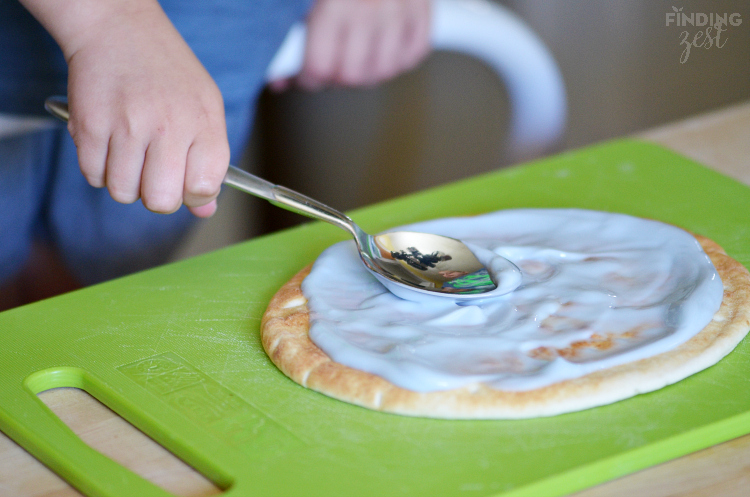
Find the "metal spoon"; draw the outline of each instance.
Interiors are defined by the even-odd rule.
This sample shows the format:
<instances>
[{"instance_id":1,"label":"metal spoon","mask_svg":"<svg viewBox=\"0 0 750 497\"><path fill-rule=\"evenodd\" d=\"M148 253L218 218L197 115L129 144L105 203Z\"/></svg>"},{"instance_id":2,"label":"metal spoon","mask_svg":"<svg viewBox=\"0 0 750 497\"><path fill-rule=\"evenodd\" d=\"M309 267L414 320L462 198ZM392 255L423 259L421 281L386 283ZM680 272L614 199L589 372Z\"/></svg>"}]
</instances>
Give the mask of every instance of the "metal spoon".
<instances>
[{"instance_id":1,"label":"metal spoon","mask_svg":"<svg viewBox=\"0 0 750 497\"><path fill-rule=\"evenodd\" d=\"M432 296L448 297L457 300L481 298L507 293L517 286L520 281L518 270L512 263L501 258L493 258L490 272L464 243L452 238L432 234L412 232L393 232L372 236L366 233L346 215L309 197L282 186L274 184L230 165L223 183L242 191L265 199L278 206L306 216L325 221L349 232L355 240L362 262L393 294L408 300L423 300ZM51 97L45 101L45 107L49 113L65 122L69 119L67 99L63 97ZM498 275L505 271L515 275L498 288Z\"/></svg>"}]
</instances>

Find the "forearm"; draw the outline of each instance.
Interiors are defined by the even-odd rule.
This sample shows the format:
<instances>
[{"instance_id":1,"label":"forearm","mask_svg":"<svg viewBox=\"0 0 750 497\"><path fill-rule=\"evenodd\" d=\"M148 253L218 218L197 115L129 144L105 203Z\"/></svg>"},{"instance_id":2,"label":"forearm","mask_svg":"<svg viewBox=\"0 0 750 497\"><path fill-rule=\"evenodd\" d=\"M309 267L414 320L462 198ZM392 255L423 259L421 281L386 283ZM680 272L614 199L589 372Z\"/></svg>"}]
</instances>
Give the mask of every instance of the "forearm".
<instances>
[{"instance_id":1,"label":"forearm","mask_svg":"<svg viewBox=\"0 0 750 497\"><path fill-rule=\"evenodd\" d=\"M157 0L18 0L37 19L58 43L68 61L80 48L118 25L136 21L143 26L163 27L170 24Z\"/></svg>"}]
</instances>

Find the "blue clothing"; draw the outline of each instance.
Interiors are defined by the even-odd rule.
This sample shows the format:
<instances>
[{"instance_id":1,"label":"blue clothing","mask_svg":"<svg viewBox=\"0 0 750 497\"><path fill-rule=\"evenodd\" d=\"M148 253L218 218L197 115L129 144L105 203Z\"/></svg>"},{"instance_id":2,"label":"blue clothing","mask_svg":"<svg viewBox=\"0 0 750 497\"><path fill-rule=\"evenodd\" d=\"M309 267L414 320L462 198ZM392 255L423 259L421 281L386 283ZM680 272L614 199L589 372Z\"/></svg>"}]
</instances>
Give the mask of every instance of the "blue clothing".
<instances>
[{"instance_id":1,"label":"blue clothing","mask_svg":"<svg viewBox=\"0 0 750 497\"><path fill-rule=\"evenodd\" d=\"M0 140L0 284L22 268L33 237L40 237L57 247L70 268L83 283L89 284L162 263L192 223L193 217L184 207L172 215L160 215L149 212L139 203L125 205L114 202L105 189L90 188L78 169L75 148L64 126L55 129ZM163 0L162 7L216 82L224 98L230 147L233 160L238 161L249 134L257 98L264 85L265 70L292 24L305 16L312 0ZM0 0L0 113L35 115L44 115L43 102L49 95L66 94L67 69L60 50L42 27L14 0Z\"/></svg>"},{"instance_id":2,"label":"blue clothing","mask_svg":"<svg viewBox=\"0 0 750 497\"><path fill-rule=\"evenodd\" d=\"M13 114L44 115L44 95L55 95L66 94L67 67L61 51L52 38L32 16L15 0L0 0L0 112Z\"/></svg>"},{"instance_id":3,"label":"blue clothing","mask_svg":"<svg viewBox=\"0 0 750 497\"><path fill-rule=\"evenodd\" d=\"M65 128L36 132L0 141L0 250L0 283L10 278L23 267L34 239L41 240L54 246L62 256L67 266L82 284L91 284L163 263L169 256L193 221L193 216L184 208L170 216L153 214L139 203L129 205L118 204L110 198L106 189L94 189L86 183L77 167L75 147Z\"/></svg>"}]
</instances>

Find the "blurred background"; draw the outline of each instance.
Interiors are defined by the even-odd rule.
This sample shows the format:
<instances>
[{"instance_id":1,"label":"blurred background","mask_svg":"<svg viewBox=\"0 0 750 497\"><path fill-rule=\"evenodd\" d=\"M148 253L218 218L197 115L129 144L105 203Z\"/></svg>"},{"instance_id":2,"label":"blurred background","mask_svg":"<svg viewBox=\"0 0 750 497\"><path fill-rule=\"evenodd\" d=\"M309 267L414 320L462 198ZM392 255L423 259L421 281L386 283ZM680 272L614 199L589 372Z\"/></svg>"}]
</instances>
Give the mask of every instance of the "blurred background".
<instances>
[{"instance_id":1,"label":"blurred background","mask_svg":"<svg viewBox=\"0 0 750 497\"><path fill-rule=\"evenodd\" d=\"M293 188L344 211L457 179L508 166L515 162L504 143L508 125L509 107L505 90L493 72L475 59L448 53L434 53L419 69L375 89L332 89L313 94L292 90L279 95L266 91L260 102L251 144L242 161L242 167L274 182ZM612 3L595 0L506 0L496 2L517 13L541 38L556 58L567 87L568 121L564 138L544 154L554 153L629 134L750 99L750 2L743 0L624 0ZM307 220L226 187L220 196L218 215L201 223L176 256L188 257ZM688 30L691 38L702 27L666 25L666 15L674 8L697 13L739 14L740 26L729 26L721 36L722 47L692 48L687 60L682 64L682 31Z\"/></svg>"}]
</instances>

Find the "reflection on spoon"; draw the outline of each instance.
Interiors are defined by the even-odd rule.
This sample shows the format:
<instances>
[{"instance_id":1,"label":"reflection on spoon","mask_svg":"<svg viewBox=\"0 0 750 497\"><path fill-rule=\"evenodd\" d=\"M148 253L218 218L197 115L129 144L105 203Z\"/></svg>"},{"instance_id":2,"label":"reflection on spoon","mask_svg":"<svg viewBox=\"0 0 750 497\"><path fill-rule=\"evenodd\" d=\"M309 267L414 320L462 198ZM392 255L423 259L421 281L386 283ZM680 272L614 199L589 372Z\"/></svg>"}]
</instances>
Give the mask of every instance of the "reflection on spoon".
<instances>
[{"instance_id":1,"label":"reflection on spoon","mask_svg":"<svg viewBox=\"0 0 750 497\"><path fill-rule=\"evenodd\" d=\"M521 284L521 272L513 263L489 250L450 238L425 233L407 232L390 232L371 237L374 243L368 254L372 263L394 275L398 275L401 282L413 286L404 292L402 285L394 285L391 280L374 271L375 276L394 294L406 300L421 301L433 299L437 296L450 296L457 301L492 298L509 293Z\"/></svg>"}]
</instances>

